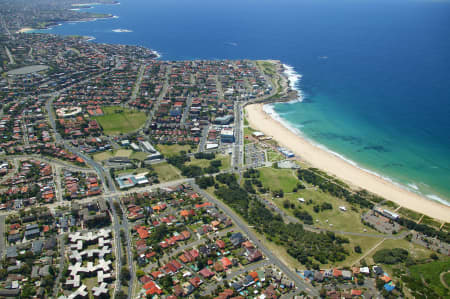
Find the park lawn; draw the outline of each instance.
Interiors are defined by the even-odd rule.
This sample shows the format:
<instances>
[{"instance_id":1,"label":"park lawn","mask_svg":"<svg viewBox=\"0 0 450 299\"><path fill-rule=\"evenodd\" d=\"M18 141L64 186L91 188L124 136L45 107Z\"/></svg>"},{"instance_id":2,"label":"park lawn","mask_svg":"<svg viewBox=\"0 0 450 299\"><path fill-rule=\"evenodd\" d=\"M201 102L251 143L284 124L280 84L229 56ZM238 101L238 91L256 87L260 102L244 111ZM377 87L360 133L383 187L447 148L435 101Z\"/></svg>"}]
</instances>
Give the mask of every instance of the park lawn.
<instances>
[{"instance_id":1,"label":"park lawn","mask_svg":"<svg viewBox=\"0 0 450 299\"><path fill-rule=\"evenodd\" d=\"M181 179L182 177L177 169L173 166L167 163L159 163L152 165L152 166L154 170L157 174L160 182L164 182L174 180Z\"/></svg>"},{"instance_id":2,"label":"park lawn","mask_svg":"<svg viewBox=\"0 0 450 299\"><path fill-rule=\"evenodd\" d=\"M449 272L445 274L444 275L444 280L447 285L450 285L450 272Z\"/></svg>"},{"instance_id":3,"label":"park lawn","mask_svg":"<svg viewBox=\"0 0 450 299\"><path fill-rule=\"evenodd\" d=\"M130 157L132 159L138 160L140 161L144 161L149 155L148 153L144 152L134 152L134 150Z\"/></svg>"},{"instance_id":4,"label":"park lawn","mask_svg":"<svg viewBox=\"0 0 450 299\"><path fill-rule=\"evenodd\" d=\"M347 238L351 242L347 244L344 244L344 248L346 249L349 254L345 260L336 264L343 267L346 266L350 267L356 264L360 266L360 263L356 263L359 259L378 243L382 240L382 238L363 236L346 235L342 234L337 234L341 237ZM358 245L361 247L362 253L355 253L354 248Z\"/></svg>"},{"instance_id":5,"label":"park lawn","mask_svg":"<svg viewBox=\"0 0 450 299\"><path fill-rule=\"evenodd\" d=\"M93 155L93 159L98 162L104 161L110 159L108 158L117 157L125 157L129 158L132 154L133 152L132 150L118 149L120 150L110 151L106 151L98 153Z\"/></svg>"},{"instance_id":6,"label":"park lawn","mask_svg":"<svg viewBox=\"0 0 450 299\"><path fill-rule=\"evenodd\" d=\"M99 162L107 160L110 158L112 158L114 155L115 154L111 151L105 151L103 152L94 154L93 157L94 161Z\"/></svg>"},{"instance_id":7,"label":"park lawn","mask_svg":"<svg viewBox=\"0 0 450 299\"><path fill-rule=\"evenodd\" d=\"M376 252L382 249L402 248L408 251L411 258L418 260L429 258L433 251L428 249L427 248L417 244L415 244L404 239L396 240L390 239L386 239L383 243L374 250L366 259L368 263L374 263L372 258L375 253ZM437 254L440 256L442 255Z\"/></svg>"},{"instance_id":8,"label":"park lawn","mask_svg":"<svg viewBox=\"0 0 450 299\"><path fill-rule=\"evenodd\" d=\"M276 69L275 65L271 62L262 60L258 60L257 63L261 68L262 68L263 72L272 77L276 75L277 72Z\"/></svg>"},{"instance_id":9,"label":"park lawn","mask_svg":"<svg viewBox=\"0 0 450 299\"><path fill-rule=\"evenodd\" d=\"M255 130L249 127L244 127L244 136L251 136L254 131L255 133Z\"/></svg>"},{"instance_id":10,"label":"park lawn","mask_svg":"<svg viewBox=\"0 0 450 299\"><path fill-rule=\"evenodd\" d=\"M288 169L277 169L270 167L266 167L262 168L259 168L260 174L260 179L264 187L273 190L277 190L281 189L285 192L292 192L293 188L296 186L299 181L295 174L294 170Z\"/></svg>"},{"instance_id":11,"label":"park lawn","mask_svg":"<svg viewBox=\"0 0 450 299\"><path fill-rule=\"evenodd\" d=\"M181 145L177 144L167 145L162 145L160 144L156 146L159 151L166 157L176 155L183 151L187 152L192 149L190 145Z\"/></svg>"},{"instance_id":12,"label":"park lawn","mask_svg":"<svg viewBox=\"0 0 450 299\"><path fill-rule=\"evenodd\" d=\"M203 159L197 159L193 157L191 157L191 161L188 162L184 165L189 166L198 166L202 168L206 168L210 166L210 162L214 160L219 160L223 163L222 164L219 168L221 170L225 170L230 168L230 166L231 160L230 155L216 155L216 158L211 160Z\"/></svg>"},{"instance_id":13,"label":"park lawn","mask_svg":"<svg viewBox=\"0 0 450 299\"><path fill-rule=\"evenodd\" d=\"M230 168L231 166L231 155L220 155L217 157L216 158L222 161L222 165L218 168L222 171L222 170L226 170Z\"/></svg>"},{"instance_id":14,"label":"park lawn","mask_svg":"<svg viewBox=\"0 0 450 299\"><path fill-rule=\"evenodd\" d=\"M210 161L214 161L213 160L203 159L197 159L193 157L192 156L190 161L185 163L186 166L197 166L203 168L205 168L209 166L210 165Z\"/></svg>"},{"instance_id":15,"label":"park lawn","mask_svg":"<svg viewBox=\"0 0 450 299\"><path fill-rule=\"evenodd\" d=\"M292 193L288 193L284 195L284 198L277 198L273 200L281 210L282 209L289 214L293 216L293 209L284 209L283 204L284 200L287 199L292 203L306 211L314 218L314 226L321 228L351 232L381 234L375 230L365 225L361 222L361 215L362 211L357 207L357 211L352 210L352 206L344 200L318 190L308 188ZM329 203L333 206L332 210L325 210L318 213L314 212L314 205L320 205L325 202ZM344 212L338 209L341 206L345 206L348 210ZM304 198L305 203L300 203L297 198ZM307 204L307 200L312 200L312 204Z\"/></svg>"},{"instance_id":16,"label":"park lawn","mask_svg":"<svg viewBox=\"0 0 450 299\"><path fill-rule=\"evenodd\" d=\"M450 259L446 257L446 259L442 261L438 261L422 264L412 266L409 268L411 275L420 281L422 276L428 286L440 295L448 298L449 292L441 282L440 279L440 273L449 271L450 267ZM449 273L445 276L445 280L448 284L449 280Z\"/></svg>"},{"instance_id":17,"label":"park lawn","mask_svg":"<svg viewBox=\"0 0 450 299\"><path fill-rule=\"evenodd\" d=\"M87 287L90 299L91 298L93 298L92 292L92 288L98 285L97 281L97 277L89 277L91 278L86 278L82 280L83 284Z\"/></svg>"},{"instance_id":18,"label":"park lawn","mask_svg":"<svg viewBox=\"0 0 450 299\"><path fill-rule=\"evenodd\" d=\"M281 154L276 151L272 150L267 150L267 158L269 162L275 162L283 160L285 160L285 157Z\"/></svg>"},{"instance_id":19,"label":"park lawn","mask_svg":"<svg viewBox=\"0 0 450 299\"><path fill-rule=\"evenodd\" d=\"M97 120L102 127L103 131L106 135L118 135L122 133L129 133L135 131L141 127L145 122L148 116L143 112L141 112L116 106L110 106L108 107L102 107L105 115L93 117L93 119Z\"/></svg>"},{"instance_id":20,"label":"park lawn","mask_svg":"<svg viewBox=\"0 0 450 299\"><path fill-rule=\"evenodd\" d=\"M147 172L149 172L149 170L145 168L137 168L135 169L128 169L118 170L114 172L115 175L130 174L139 174Z\"/></svg>"},{"instance_id":21,"label":"park lawn","mask_svg":"<svg viewBox=\"0 0 450 299\"><path fill-rule=\"evenodd\" d=\"M132 150L120 149L114 152L114 157L125 157L129 158L132 154L133 152Z\"/></svg>"}]
</instances>

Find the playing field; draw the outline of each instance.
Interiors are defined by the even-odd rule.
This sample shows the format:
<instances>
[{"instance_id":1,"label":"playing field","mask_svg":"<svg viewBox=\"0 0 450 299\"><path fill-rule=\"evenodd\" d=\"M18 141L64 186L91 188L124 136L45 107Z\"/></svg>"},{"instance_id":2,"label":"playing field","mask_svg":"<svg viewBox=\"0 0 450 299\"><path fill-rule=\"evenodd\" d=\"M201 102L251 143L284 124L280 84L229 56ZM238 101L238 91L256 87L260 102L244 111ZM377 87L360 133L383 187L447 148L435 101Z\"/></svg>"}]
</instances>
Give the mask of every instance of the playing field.
<instances>
[{"instance_id":1,"label":"playing field","mask_svg":"<svg viewBox=\"0 0 450 299\"><path fill-rule=\"evenodd\" d=\"M177 169L173 166L167 163L159 163L152 166L158 176L158 178L160 182L164 182L174 180L180 179L183 177L179 174L179 170Z\"/></svg>"},{"instance_id":2,"label":"playing field","mask_svg":"<svg viewBox=\"0 0 450 299\"><path fill-rule=\"evenodd\" d=\"M145 113L134 110L124 108L115 106L111 106L107 107L102 107L105 115L99 116L93 118L98 121L106 135L117 135L121 133L127 133L132 132L140 128L145 122L147 117Z\"/></svg>"}]
</instances>

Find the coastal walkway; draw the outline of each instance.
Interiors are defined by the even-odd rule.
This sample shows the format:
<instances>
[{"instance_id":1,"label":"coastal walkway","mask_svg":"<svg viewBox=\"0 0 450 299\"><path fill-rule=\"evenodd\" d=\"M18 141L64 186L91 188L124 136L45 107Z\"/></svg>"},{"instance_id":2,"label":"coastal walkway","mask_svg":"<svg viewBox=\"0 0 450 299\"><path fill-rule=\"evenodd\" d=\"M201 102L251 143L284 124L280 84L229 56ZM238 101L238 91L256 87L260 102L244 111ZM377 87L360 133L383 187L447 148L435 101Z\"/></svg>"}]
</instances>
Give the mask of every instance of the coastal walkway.
<instances>
[{"instance_id":1,"label":"coastal walkway","mask_svg":"<svg viewBox=\"0 0 450 299\"><path fill-rule=\"evenodd\" d=\"M351 264L352 266L357 264L363 259L366 257L382 244L386 239L384 237L381 241L376 244L364 254L356 260Z\"/></svg>"},{"instance_id":2,"label":"coastal walkway","mask_svg":"<svg viewBox=\"0 0 450 299\"><path fill-rule=\"evenodd\" d=\"M445 280L445 274L446 274L450 273L450 271L446 271L448 272L444 272L440 273L440 280L442 284L445 288L450 289Z\"/></svg>"}]
</instances>

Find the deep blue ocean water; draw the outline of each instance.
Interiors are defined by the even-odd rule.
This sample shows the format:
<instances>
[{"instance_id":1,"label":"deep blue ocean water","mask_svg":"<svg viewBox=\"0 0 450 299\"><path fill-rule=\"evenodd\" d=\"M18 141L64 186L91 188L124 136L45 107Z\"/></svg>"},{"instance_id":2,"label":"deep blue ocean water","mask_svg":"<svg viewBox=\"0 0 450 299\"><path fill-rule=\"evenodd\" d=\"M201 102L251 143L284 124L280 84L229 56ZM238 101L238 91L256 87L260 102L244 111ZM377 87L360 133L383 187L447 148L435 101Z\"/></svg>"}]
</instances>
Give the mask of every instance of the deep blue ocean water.
<instances>
[{"instance_id":1,"label":"deep blue ocean water","mask_svg":"<svg viewBox=\"0 0 450 299\"><path fill-rule=\"evenodd\" d=\"M147 46L162 54L162 59L174 60L193 59L278 59L294 68L303 77L297 85L305 95L302 102L275 105L274 110L292 126L314 141L370 170L380 174L432 198L450 203L450 2L421 0L271 0L230 0L226 1L196 0L121 0L121 5L98 5L90 11L112 13L120 18L80 23L68 23L43 32L67 35L71 34L94 36L98 42L133 44ZM133 32L119 33L113 29L126 29Z\"/></svg>"}]
</instances>

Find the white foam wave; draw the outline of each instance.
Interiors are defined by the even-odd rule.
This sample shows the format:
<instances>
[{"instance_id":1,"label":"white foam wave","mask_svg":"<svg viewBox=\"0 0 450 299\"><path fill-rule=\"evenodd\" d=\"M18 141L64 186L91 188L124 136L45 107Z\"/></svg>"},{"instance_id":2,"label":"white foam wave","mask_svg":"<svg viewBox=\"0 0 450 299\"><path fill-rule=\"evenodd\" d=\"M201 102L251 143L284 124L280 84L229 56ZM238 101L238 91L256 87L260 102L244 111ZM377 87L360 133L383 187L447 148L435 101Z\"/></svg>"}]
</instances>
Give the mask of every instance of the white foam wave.
<instances>
[{"instance_id":1,"label":"white foam wave","mask_svg":"<svg viewBox=\"0 0 450 299\"><path fill-rule=\"evenodd\" d=\"M284 72L283 72L289 81L289 85L291 89L295 90L298 94L298 98L294 100L288 102L286 103L291 103L302 102L304 97L303 93L299 86L300 80L301 82L302 75L296 72L294 68L294 67L291 66L286 64L283 64Z\"/></svg>"},{"instance_id":2,"label":"white foam wave","mask_svg":"<svg viewBox=\"0 0 450 299\"><path fill-rule=\"evenodd\" d=\"M151 51L155 54L157 59L161 58L162 56L162 54L155 50L151 49Z\"/></svg>"},{"instance_id":3,"label":"white foam wave","mask_svg":"<svg viewBox=\"0 0 450 299\"><path fill-rule=\"evenodd\" d=\"M112 31L116 33L129 33L134 31L127 29L123 29L119 28L117 29L113 29Z\"/></svg>"},{"instance_id":4,"label":"white foam wave","mask_svg":"<svg viewBox=\"0 0 450 299\"><path fill-rule=\"evenodd\" d=\"M418 191L419 189L419 187L413 183L408 183L410 184L406 184L413 189Z\"/></svg>"},{"instance_id":5,"label":"white foam wave","mask_svg":"<svg viewBox=\"0 0 450 299\"><path fill-rule=\"evenodd\" d=\"M443 199L436 195L432 194L427 194L426 197L434 201L436 201L443 204L447 206L450 206L450 203L447 201Z\"/></svg>"}]
</instances>

